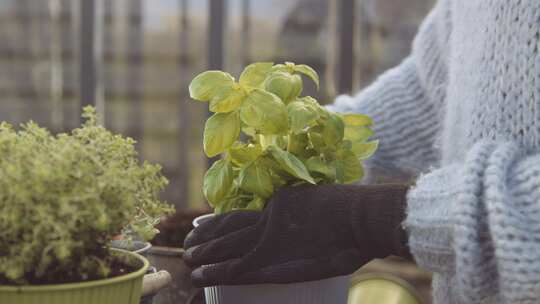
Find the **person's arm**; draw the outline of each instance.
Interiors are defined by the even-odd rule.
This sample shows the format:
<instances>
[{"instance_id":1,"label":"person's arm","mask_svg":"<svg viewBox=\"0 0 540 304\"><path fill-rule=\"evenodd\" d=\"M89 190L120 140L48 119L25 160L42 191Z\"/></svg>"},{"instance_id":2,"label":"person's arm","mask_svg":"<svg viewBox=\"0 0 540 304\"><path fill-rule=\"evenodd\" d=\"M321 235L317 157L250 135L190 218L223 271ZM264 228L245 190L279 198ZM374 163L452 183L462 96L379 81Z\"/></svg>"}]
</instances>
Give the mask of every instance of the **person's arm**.
<instances>
[{"instance_id":1,"label":"person's arm","mask_svg":"<svg viewBox=\"0 0 540 304\"><path fill-rule=\"evenodd\" d=\"M463 303L480 303L487 298L495 296L504 298L506 303L537 303L540 290L540 154L527 155L516 143L509 142L503 143L479 142L470 150L464 163L438 169L418 180L417 186L408 193L408 215L406 221L406 227L410 234L409 244L418 263L423 267L435 272L456 274L456 287L465 298Z\"/></svg>"},{"instance_id":2,"label":"person's arm","mask_svg":"<svg viewBox=\"0 0 540 304\"><path fill-rule=\"evenodd\" d=\"M375 138L380 140L380 146L373 158L368 161L368 167L372 171L395 175L415 175L426 170L437 163L439 154L436 148L436 139L442 123L442 110L445 99L445 91L447 79L447 70L446 63L450 25L448 10L446 6L446 1L440 1L423 23L415 40L413 46L412 54L408 57L397 67L388 71L381 76L372 84L355 96L340 96L328 108L337 112L349 112L367 114L374 119Z\"/></svg>"}]
</instances>

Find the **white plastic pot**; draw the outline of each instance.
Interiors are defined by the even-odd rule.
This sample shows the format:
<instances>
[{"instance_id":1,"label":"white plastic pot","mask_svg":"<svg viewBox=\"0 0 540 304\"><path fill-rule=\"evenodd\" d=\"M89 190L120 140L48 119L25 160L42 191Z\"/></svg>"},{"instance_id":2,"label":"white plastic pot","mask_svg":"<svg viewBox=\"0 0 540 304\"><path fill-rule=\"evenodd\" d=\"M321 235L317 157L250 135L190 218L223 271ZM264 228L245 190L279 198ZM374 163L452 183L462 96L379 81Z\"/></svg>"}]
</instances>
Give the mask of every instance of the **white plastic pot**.
<instances>
[{"instance_id":1,"label":"white plastic pot","mask_svg":"<svg viewBox=\"0 0 540 304\"><path fill-rule=\"evenodd\" d=\"M209 287L204 289L207 304L278 304L347 304L348 294L350 283L350 276L341 276L322 280L287 284L265 284ZM196 218L193 222L194 228L207 219L211 218L214 214L208 214Z\"/></svg>"},{"instance_id":2,"label":"white plastic pot","mask_svg":"<svg viewBox=\"0 0 540 304\"><path fill-rule=\"evenodd\" d=\"M147 256L149 251L152 247L152 244L148 242L138 241L131 241L120 239L118 240L114 240L110 243L113 248L121 249L136 253L142 255L146 257Z\"/></svg>"}]
</instances>

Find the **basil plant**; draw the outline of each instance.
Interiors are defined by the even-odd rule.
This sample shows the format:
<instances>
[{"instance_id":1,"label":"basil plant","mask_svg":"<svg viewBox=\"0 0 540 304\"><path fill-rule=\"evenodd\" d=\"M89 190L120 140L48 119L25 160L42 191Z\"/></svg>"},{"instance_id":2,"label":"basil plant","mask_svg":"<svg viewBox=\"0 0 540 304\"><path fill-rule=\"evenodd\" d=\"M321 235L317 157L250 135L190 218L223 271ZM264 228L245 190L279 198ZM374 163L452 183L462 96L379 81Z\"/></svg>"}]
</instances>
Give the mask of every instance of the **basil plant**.
<instances>
[{"instance_id":1,"label":"basil plant","mask_svg":"<svg viewBox=\"0 0 540 304\"><path fill-rule=\"evenodd\" d=\"M208 102L210 111L214 113L206 122L204 132L204 150L208 158L224 154L205 174L203 188L204 195L217 214L239 209L259 210L279 187L303 184L353 183L363 177L362 161L371 156L377 148L379 141L367 141L373 134L371 127L373 123L369 116L358 114L337 114L325 109L311 96L301 96L303 88L302 75L307 76L319 87L319 76L311 67L288 62L274 65L268 61L248 65L241 74L237 82L230 74L220 71L206 71L195 77L189 86L190 96L197 101Z\"/></svg>"}]
</instances>

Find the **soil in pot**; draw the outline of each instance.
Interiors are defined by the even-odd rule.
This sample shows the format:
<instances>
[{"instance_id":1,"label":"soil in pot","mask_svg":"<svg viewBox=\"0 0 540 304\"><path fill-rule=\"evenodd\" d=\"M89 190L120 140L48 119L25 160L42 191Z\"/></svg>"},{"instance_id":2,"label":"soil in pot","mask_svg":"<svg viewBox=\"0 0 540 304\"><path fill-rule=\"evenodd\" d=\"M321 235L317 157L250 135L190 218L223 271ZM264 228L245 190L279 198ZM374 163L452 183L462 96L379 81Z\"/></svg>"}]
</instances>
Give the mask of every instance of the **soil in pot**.
<instances>
[{"instance_id":1,"label":"soil in pot","mask_svg":"<svg viewBox=\"0 0 540 304\"><path fill-rule=\"evenodd\" d=\"M193 228L192 223L194 219L202 215L210 213L210 210L206 209L207 210L177 210L177 212L159 223L156 227L160 232L152 242L153 245L171 247L182 247L184 240L187 235Z\"/></svg>"},{"instance_id":2,"label":"soil in pot","mask_svg":"<svg viewBox=\"0 0 540 304\"><path fill-rule=\"evenodd\" d=\"M92 280L93 279L80 280L70 283L59 284L50 280L44 285L39 285L35 284L29 285L0 285L0 303L21 304L70 304L75 303L98 304L115 304L119 303L130 304L138 304L142 289L143 276L149 265L148 261L140 255L117 249L111 249L112 256L119 257L113 261L117 262L113 267L114 271L110 274L108 278ZM71 280L60 280L64 282Z\"/></svg>"},{"instance_id":3,"label":"soil in pot","mask_svg":"<svg viewBox=\"0 0 540 304\"><path fill-rule=\"evenodd\" d=\"M28 285L36 286L43 285L54 285L70 283L74 283L97 280L113 278L137 271L137 270L141 268L128 261L128 257L119 255L113 255L108 263L111 271L107 277L101 278L83 278L78 275L71 275L68 273L58 273L52 276L47 277L46 279L33 277L26 277L29 283ZM2 275L0 276L0 285L9 286L19 286Z\"/></svg>"}]
</instances>

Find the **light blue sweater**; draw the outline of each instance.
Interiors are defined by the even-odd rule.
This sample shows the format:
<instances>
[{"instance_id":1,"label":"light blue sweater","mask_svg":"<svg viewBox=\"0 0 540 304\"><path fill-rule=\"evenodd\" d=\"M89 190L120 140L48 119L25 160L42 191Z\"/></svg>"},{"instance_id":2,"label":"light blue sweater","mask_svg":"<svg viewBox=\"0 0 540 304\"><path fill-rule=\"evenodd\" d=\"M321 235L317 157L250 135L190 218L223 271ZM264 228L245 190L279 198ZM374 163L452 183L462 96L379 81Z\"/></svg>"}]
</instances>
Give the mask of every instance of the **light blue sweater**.
<instances>
[{"instance_id":1,"label":"light blue sweater","mask_svg":"<svg viewBox=\"0 0 540 304\"><path fill-rule=\"evenodd\" d=\"M440 0L423 24L414 42L412 54L399 66L387 72L369 87L354 97L340 96L330 108L337 111L365 113L374 117L375 129L382 145L369 166L388 170L421 173L416 185L408 194L408 213L405 225L409 233L410 246L419 265L434 272L434 299L436 304L521 303L540 303L540 0Z\"/></svg>"}]
</instances>

